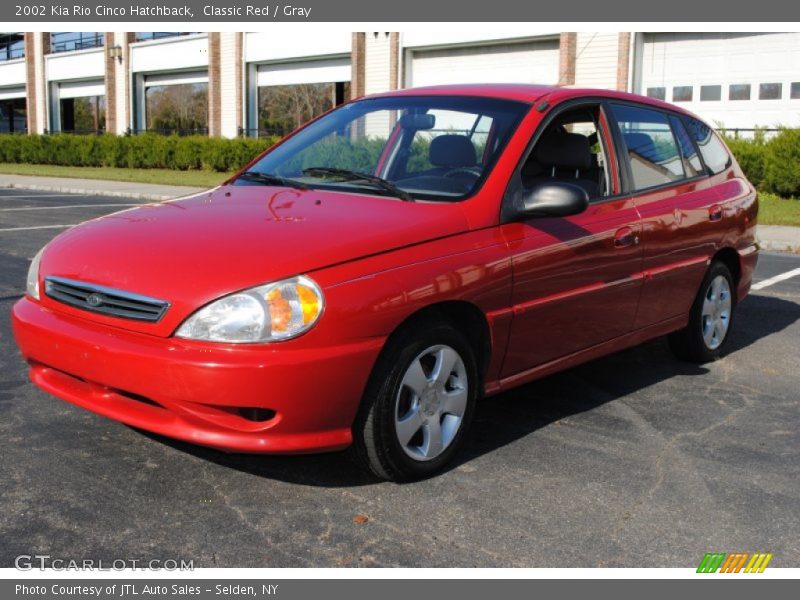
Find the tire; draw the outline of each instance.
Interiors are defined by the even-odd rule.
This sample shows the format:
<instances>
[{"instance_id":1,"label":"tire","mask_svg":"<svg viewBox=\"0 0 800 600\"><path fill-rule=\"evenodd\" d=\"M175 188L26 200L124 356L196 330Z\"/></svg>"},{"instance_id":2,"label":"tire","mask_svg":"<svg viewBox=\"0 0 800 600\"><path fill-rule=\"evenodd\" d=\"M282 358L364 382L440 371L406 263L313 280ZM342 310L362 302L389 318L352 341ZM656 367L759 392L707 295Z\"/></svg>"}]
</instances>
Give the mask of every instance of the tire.
<instances>
[{"instance_id":1,"label":"tire","mask_svg":"<svg viewBox=\"0 0 800 600\"><path fill-rule=\"evenodd\" d=\"M475 352L465 336L447 322L425 319L407 325L389 339L372 372L353 431L354 442L353 447L357 460L372 473L383 479L399 482L425 478L442 470L452 459L462 445L473 415L481 384Z\"/></svg>"},{"instance_id":2,"label":"tire","mask_svg":"<svg viewBox=\"0 0 800 600\"><path fill-rule=\"evenodd\" d=\"M724 354L730 335L736 303L736 289L734 280L728 267L720 261L714 261L710 266L704 278L690 311L690 319L687 327L670 335L668 339L671 350L677 358L690 362L701 363L711 362L718 359Z\"/></svg>"}]
</instances>

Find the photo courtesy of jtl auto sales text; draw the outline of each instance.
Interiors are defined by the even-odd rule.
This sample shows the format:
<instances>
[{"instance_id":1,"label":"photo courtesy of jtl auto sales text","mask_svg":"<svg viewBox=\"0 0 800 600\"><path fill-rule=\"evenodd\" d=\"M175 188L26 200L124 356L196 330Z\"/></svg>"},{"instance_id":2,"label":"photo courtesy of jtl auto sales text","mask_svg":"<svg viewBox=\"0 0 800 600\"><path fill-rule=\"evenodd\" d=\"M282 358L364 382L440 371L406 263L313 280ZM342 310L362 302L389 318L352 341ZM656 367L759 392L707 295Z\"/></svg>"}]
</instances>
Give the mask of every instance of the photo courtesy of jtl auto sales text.
<instances>
[{"instance_id":1,"label":"photo courtesy of jtl auto sales text","mask_svg":"<svg viewBox=\"0 0 800 600\"><path fill-rule=\"evenodd\" d=\"M50 2L0 4L0 61L0 352L0 598L39 599L415 598L566 597L789 597L800 572L800 146L800 10L778 0L721 6L684 0L658 5L625 0L560 4L342 0L287 3L156 1Z\"/></svg>"}]
</instances>

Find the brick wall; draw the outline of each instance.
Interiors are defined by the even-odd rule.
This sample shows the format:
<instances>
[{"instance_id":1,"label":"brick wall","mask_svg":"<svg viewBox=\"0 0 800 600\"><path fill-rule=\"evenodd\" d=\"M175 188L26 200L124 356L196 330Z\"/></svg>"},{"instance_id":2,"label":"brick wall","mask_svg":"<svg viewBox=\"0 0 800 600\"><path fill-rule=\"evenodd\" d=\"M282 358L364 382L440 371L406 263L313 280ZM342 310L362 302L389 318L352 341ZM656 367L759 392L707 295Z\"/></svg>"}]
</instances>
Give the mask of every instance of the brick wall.
<instances>
[{"instance_id":1,"label":"brick wall","mask_svg":"<svg viewBox=\"0 0 800 600\"><path fill-rule=\"evenodd\" d=\"M38 33L25 32L25 39L26 54L25 58L26 80L27 127L29 133L43 133L47 128L47 118L44 65L44 55L49 48L50 33Z\"/></svg>"},{"instance_id":2,"label":"brick wall","mask_svg":"<svg viewBox=\"0 0 800 600\"><path fill-rule=\"evenodd\" d=\"M577 34L573 32L561 32L559 42L559 85L574 85L576 76L576 56Z\"/></svg>"},{"instance_id":3,"label":"brick wall","mask_svg":"<svg viewBox=\"0 0 800 600\"><path fill-rule=\"evenodd\" d=\"M221 136L222 118L221 67L220 40L221 34L217 32L212 32L208 34L208 110L209 134L212 136Z\"/></svg>"}]
</instances>

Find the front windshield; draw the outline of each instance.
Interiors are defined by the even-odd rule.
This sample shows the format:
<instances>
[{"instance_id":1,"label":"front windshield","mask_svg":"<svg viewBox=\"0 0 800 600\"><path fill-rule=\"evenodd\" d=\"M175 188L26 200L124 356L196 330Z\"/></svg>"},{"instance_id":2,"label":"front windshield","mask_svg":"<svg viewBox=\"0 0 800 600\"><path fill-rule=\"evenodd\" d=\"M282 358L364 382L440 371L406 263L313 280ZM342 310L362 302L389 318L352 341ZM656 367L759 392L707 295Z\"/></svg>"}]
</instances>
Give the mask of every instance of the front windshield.
<instances>
[{"instance_id":1,"label":"front windshield","mask_svg":"<svg viewBox=\"0 0 800 600\"><path fill-rule=\"evenodd\" d=\"M421 97L397 96L358 101L331 112L287 140L249 168L247 173L235 181L236 185L288 185L392 196L404 199L454 201L468 197L480 186L529 106L523 103L491 98L432 96Z\"/></svg>"}]
</instances>

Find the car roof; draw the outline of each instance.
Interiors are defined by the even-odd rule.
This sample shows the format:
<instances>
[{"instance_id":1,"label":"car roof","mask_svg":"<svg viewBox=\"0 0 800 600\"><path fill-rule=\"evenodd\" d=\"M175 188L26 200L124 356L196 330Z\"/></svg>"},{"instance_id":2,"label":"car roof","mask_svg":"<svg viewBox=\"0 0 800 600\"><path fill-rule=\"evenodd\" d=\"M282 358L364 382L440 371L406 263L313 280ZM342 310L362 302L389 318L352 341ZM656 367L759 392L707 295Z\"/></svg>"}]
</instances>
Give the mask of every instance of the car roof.
<instances>
[{"instance_id":1,"label":"car roof","mask_svg":"<svg viewBox=\"0 0 800 600\"><path fill-rule=\"evenodd\" d=\"M631 101L694 116L693 114L677 106L657 99L626 92L604 89L569 87L549 85L500 83L496 84L458 84L410 88L366 96L370 98L400 96L418 96L422 95L441 96L445 95L487 97L525 102L532 104L546 97L550 104L560 103L565 100L588 97L614 99Z\"/></svg>"}]
</instances>

